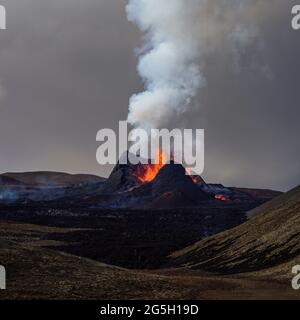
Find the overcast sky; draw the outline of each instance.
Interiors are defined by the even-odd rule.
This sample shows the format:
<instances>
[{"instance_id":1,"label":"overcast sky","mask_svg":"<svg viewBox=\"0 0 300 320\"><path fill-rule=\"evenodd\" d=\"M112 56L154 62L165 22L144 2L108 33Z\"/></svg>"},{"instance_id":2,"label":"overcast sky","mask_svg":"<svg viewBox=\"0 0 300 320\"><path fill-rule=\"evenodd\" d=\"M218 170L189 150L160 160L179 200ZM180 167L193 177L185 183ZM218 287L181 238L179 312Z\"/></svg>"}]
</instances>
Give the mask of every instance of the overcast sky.
<instances>
[{"instance_id":1,"label":"overcast sky","mask_svg":"<svg viewBox=\"0 0 300 320\"><path fill-rule=\"evenodd\" d=\"M125 0L0 0L7 9L8 29L0 33L0 172L48 170L76 173L90 173L107 176L110 168L99 166L96 161L96 132L102 128L117 128L119 120L127 119L128 101L131 95L142 90L142 84L136 72L137 59L133 50L141 44L141 35L138 29L126 20ZM300 109L299 105L300 83L300 31L293 31L291 27L291 9L295 1L289 0L255 1L252 18L259 31L259 46L248 45L240 54L238 67L233 61L227 43L220 41L218 50L202 56L200 63L206 80L206 86L201 89L192 109L183 116L187 128L204 128L206 132L206 164L204 176L208 181L233 186L258 187L286 190L300 183Z\"/></svg>"}]
</instances>

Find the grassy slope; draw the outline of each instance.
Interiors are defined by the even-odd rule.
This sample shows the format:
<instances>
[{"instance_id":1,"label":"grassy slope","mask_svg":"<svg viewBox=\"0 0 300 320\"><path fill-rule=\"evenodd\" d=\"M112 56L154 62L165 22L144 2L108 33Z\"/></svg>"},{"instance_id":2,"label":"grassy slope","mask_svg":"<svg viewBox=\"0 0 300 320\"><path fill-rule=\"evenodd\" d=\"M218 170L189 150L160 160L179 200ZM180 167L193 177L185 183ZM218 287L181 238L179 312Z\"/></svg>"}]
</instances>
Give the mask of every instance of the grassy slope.
<instances>
[{"instance_id":1,"label":"grassy slope","mask_svg":"<svg viewBox=\"0 0 300 320\"><path fill-rule=\"evenodd\" d=\"M297 187L286 194L282 195L259 208L252 213L253 217L247 222L237 227L207 239L175 253L171 257L171 262L177 265L184 265L194 269L209 270L224 273L235 273L259 271L255 274L274 276L281 278L291 277L291 265L300 264L300 187ZM262 271L261 270L268 268L268 270Z\"/></svg>"}]
</instances>

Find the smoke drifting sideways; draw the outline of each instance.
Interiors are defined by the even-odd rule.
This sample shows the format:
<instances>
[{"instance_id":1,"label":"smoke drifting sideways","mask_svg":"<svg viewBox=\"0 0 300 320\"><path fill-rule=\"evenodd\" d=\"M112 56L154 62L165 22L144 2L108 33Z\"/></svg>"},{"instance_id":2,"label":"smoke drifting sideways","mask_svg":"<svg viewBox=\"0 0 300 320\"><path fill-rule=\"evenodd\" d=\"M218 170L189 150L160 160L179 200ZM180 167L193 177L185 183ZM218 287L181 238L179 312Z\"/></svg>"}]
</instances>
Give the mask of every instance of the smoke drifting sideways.
<instances>
[{"instance_id":1,"label":"smoke drifting sideways","mask_svg":"<svg viewBox=\"0 0 300 320\"><path fill-rule=\"evenodd\" d=\"M129 0L126 8L128 20L136 24L144 35L143 47L137 50L139 61L137 70L145 85L145 91L134 95L130 99L128 120L134 127L148 129L170 128L181 123L184 113L189 109L191 105L195 105L195 98L203 86L210 85L206 80L203 71L203 56L219 49L225 40L231 47L234 64L238 68L240 54L251 44L258 40L258 31L252 23L251 15L255 13L251 9L255 1L239 0L174 0L170 1L152 0Z\"/></svg>"}]
</instances>

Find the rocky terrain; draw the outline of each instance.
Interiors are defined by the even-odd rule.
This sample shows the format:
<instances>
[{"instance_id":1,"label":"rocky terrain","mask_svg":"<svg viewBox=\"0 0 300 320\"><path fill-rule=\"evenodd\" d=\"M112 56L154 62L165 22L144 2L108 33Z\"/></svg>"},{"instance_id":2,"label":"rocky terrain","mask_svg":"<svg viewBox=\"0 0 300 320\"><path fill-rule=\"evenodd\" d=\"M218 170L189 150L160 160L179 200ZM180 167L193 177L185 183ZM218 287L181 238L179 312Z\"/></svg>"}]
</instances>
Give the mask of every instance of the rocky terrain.
<instances>
[{"instance_id":1,"label":"rocky terrain","mask_svg":"<svg viewBox=\"0 0 300 320\"><path fill-rule=\"evenodd\" d=\"M61 241L47 240L52 233L66 235L75 231L75 228L61 228L19 223L8 222L1 220L0 225L0 262L6 266L7 272L7 290L0 292L0 299L141 299L299 299L299 292L290 289L290 282L279 279L273 279L271 274L263 277L255 274L221 276L217 274L185 269L164 269L149 271L130 270L118 267L112 266L76 255L67 254L55 249L63 244Z\"/></svg>"}]
</instances>

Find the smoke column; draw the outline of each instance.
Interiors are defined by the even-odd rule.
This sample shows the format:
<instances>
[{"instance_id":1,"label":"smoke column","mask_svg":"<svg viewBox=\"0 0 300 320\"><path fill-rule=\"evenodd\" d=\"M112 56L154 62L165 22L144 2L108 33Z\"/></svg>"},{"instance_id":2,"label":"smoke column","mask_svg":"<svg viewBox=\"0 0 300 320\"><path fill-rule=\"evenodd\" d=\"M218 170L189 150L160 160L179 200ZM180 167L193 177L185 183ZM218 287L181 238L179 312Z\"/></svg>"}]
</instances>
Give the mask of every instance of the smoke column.
<instances>
[{"instance_id":1,"label":"smoke column","mask_svg":"<svg viewBox=\"0 0 300 320\"><path fill-rule=\"evenodd\" d=\"M205 85L205 79L201 72L201 56L212 50L216 50L219 42L226 40L232 47L232 52L237 61L239 49L248 45L255 35L254 30L247 23L249 17L245 15L247 11L246 4L258 2L256 0L252 1L242 0L159 0L129 0L126 8L128 20L138 25L144 36L144 46L139 52L138 72L145 84L145 91L132 96L130 100L128 120L133 126L146 129L167 127L172 123L176 123L181 114L185 112L197 94L200 88Z\"/></svg>"},{"instance_id":2,"label":"smoke column","mask_svg":"<svg viewBox=\"0 0 300 320\"><path fill-rule=\"evenodd\" d=\"M191 33L193 28L191 19L193 6L187 6L184 0L161 1L159 0L131 0L127 7L128 19L133 22L137 23L140 28L145 34L145 44L144 51L141 55L138 67L138 72L145 82L146 90L145 92L135 95L130 99L129 114L128 120L132 125L148 129L161 127L186 109L192 99L196 94L202 83L202 79L199 68L195 61L198 55L198 43ZM191 1L194 3L200 1Z\"/></svg>"}]
</instances>

